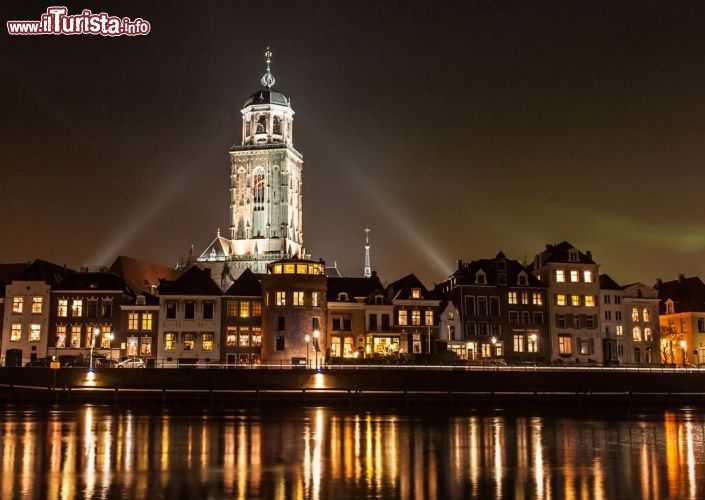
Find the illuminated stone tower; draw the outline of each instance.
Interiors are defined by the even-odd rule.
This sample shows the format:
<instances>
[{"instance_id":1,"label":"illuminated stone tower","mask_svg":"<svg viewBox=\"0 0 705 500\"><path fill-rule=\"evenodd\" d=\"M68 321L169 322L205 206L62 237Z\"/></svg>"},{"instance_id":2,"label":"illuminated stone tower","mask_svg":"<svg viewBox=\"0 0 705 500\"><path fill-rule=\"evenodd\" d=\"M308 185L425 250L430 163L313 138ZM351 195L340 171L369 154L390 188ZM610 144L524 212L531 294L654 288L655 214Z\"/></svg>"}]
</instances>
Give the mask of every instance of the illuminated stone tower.
<instances>
[{"instance_id":1,"label":"illuminated stone tower","mask_svg":"<svg viewBox=\"0 0 705 500\"><path fill-rule=\"evenodd\" d=\"M256 273L265 273L269 262L294 256L306 257L303 246L302 225L302 171L303 157L293 146L293 111L288 97L272 88L276 82L270 68L272 54L268 47L265 56L267 68L261 80L262 88L247 99L242 110L242 142L230 148L230 223L228 238L221 236L219 230L216 238L197 260L199 266L211 268L211 276L225 288L247 268Z\"/></svg>"},{"instance_id":2,"label":"illuminated stone tower","mask_svg":"<svg viewBox=\"0 0 705 500\"><path fill-rule=\"evenodd\" d=\"M370 256L370 250L369 235L370 229L366 227L365 231L366 235L365 246L365 262L363 274L364 277L371 277L372 274Z\"/></svg>"}]
</instances>

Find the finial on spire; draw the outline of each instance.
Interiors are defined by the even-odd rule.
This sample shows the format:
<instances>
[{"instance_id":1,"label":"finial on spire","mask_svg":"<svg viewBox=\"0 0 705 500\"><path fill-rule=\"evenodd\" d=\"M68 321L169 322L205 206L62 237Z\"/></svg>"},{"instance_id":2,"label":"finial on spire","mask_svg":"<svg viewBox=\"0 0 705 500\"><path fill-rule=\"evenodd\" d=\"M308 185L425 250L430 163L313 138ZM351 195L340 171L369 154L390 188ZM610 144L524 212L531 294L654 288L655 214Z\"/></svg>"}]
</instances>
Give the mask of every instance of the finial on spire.
<instances>
[{"instance_id":1,"label":"finial on spire","mask_svg":"<svg viewBox=\"0 0 705 500\"><path fill-rule=\"evenodd\" d=\"M265 59L267 66L266 71L261 80L263 86L269 89L274 86L275 82L276 81L274 77L271 73L270 66L272 55L272 53L268 45L265 52Z\"/></svg>"},{"instance_id":2,"label":"finial on spire","mask_svg":"<svg viewBox=\"0 0 705 500\"><path fill-rule=\"evenodd\" d=\"M365 263L364 267L363 276L367 278L372 276L370 257L370 252L369 235L370 229L365 227L366 238L365 247Z\"/></svg>"}]
</instances>

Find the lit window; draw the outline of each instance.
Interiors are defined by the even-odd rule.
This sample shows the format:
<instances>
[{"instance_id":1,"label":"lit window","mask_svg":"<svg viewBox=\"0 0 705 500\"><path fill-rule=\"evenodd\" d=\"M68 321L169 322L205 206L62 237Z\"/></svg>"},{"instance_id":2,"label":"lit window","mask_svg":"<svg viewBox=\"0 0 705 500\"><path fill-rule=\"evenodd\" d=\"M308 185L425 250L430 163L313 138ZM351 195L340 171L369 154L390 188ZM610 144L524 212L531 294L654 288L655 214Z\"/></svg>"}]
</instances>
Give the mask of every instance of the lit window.
<instances>
[{"instance_id":1,"label":"lit window","mask_svg":"<svg viewBox=\"0 0 705 500\"><path fill-rule=\"evenodd\" d=\"M13 298L12 307L12 312L15 313L19 314L23 312L23 297L15 297Z\"/></svg>"},{"instance_id":2,"label":"lit window","mask_svg":"<svg viewBox=\"0 0 705 500\"><path fill-rule=\"evenodd\" d=\"M71 348L80 348L81 344L81 325L71 325Z\"/></svg>"},{"instance_id":3,"label":"lit window","mask_svg":"<svg viewBox=\"0 0 705 500\"><path fill-rule=\"evenodd\" d=\"M415 288L413 289L412 290L412 298L415 299L419 299L421 295L421 293L420 289L416 288Z\"/></svg>"},{"instance_id":4,"label":"lit window","mask_svg":"<svg viewBox=\"0 0 705 500\"><path fill-rule=\"evenodd\" d=\"M248 301L241 301L240 303L239 312L239 316L243 318L247 318L250 317L250 302Z\"/></svg>"},{"instance_id":5,"label":"lit window","mask_svg":"<svg viewBox=\"0 0 705 500\"><path fill-rule=\"evenodd\" d=\"M565 282L565 271L563 270L556 270L556 282Z\"/></svg>"},{"instance_id":6,"label":"lit window","mask_svg":"<svg viewBox=\"0 0 705 500\"><path fill-rule=\"evenodd\" d=\"M642 340L641 329L637 326L633 328L633 340L639 342Z\"/></svg>"},{"instance_id":7,"label":"lit window","mask_svg":"<svg viewBox=\"0 0 705 500\"><path fill-rule=\"evenodd\" d=\"M40 341L40 336L41 328L39 324L30 324L29 341L32 342L36 342Z\"/></svg>"},{"instance_id":8,"label":"lit window","mask_svg":"<svg viewBox=\"0 0 705 500\"><path fill-rule=\"evenodd\" d=\"M282 266L279 264L272 267L272 274L281 274L282 272Z\"/></svg>"},{"instance_id":9,"label":"lit window","mask_svg":"<svg viewBox=\"0 0 705 500\"><path fill-rule=\"evenodd\" d=\"M593 276L592 271L588 270L584 270L583 273L584 282L587 283L592 283L593 281Z\"/></svg>"},{"instance_id":10,"label":"lit window","mask_svg":"<svg viewBox=\"0 0 705 500\"><path fill-rule=\"evenodd\" d=\"M572 295L571 298L571 305L575 307L577 307L581 305L581 300L579 295Z\"/></svg>"},{"instance_id":11,"label":"lit window","mask_svg":"<svg viewBox=\"0 0 705 500\"><path fill-rule=\"evenodd\" d=\"M533 353L538 352L538 337L535 335L529 335L527 339L527 352L531 352Z\"/></svg>"},{"instance_id":12,"label":"lit window","mask_svg":"<svg viewBox=\"0 0 705 500\"><path fill-rule=\"evenodd\" d=\"M559 306L565 306L567 303L565 294L557 294L556 297L556 304Z\"/></svg>"},{"instance_id":13,"label":"lit window","mask_svg":"<svg viewBox=\"0 0 705 500\"><path fill-rule=\"evenodd\" d=\"M542 305L543 303L542 298L542 294L537 292L534 292L532 295L532 301L533 305Z\"/></svg>"},{"instance_id":14,"label":"lit window","mask_svg":"<svg viewBox=\"0 0 705 500\"><path fill-rule=\"evenodd\" d=\"M262 313L262 303L259 301L254 301L252 304L252 315L255 317L260 317Z\"/></svg>"},{"instance_id":15,"label":"lit window","mask_svg":"<svg viewBox=\"0 0 705 500\"><path fill-rule=\"evenodd\" d=\"M130 331L134 331L138 330L139 326L139 314L135 312L128 314L128 330Z\"/></svg>"},{"instance_id":16,"label":"lit window","mask_svg":"<svg viewBox=\"0 0 705 500\"><path fill-rule=\"evenodd\" d=\"M615 332L617 336L623 336L623 326L619 325L618 324L615 328Z\"/></svg>"},{"instance_id":17,"label":"lit window","mask_svg":"<svg viewBox=\"0 0 705 500\"><path fill-rule=\"evenodd\" d=\"M58 348L65 348L66 344L66 338L67 330L66 325L56 325L56 333L55 346Z\"/></svg>"},{"instance_id":18,"label":"lit window","mask_svg":"<svg viewBox=\"0 0 705 500\"><path fill-rule=\"evenodd\" d=\"M293 305L296 306L304 306L304 292L302 291L294 291L293 294Z\"/></svg>"},{"instance_id":19,"label":"lit window","mask_svg":"<svg viewBox=\"0 0 705 500\"><path fill-rule=\"evenodd\" d=\"M673 302L667 302L666 305L666 313L669 314L674 314L674 306Z\"/></svg>"},{"instance_id":20,"label":"lit window","mask_svg":"<svg viewBox=\"0 0 705 500\"><path fill-rule=\"evenodd\" d=\"M38 296L34 296L33 298L32 296L32 314L41 314L42 312L43 301L43 297Z\"/></svg>"},{"instance_id":21,"label":"lit window","mask_svg":"<svg viewBox=\"0 0 705 500\"><path fill-rule=\"evenodd\" d=\"M572 340L570 335L558 335L559 345L559 353L561 354L568 355L572 354Z\"/></svg>"},{"instance_id":22,"label":"lit window","mask_svg":"<svg viewBox=\"0 0 705 500\"><path fill-rule=\"evenodd\" d=\"M250 343L250 339L249 328L245 327L241 327L239 333L239 346L244 347L249 347Z\"/></svg>"},{"instance_id":23,"label":"lit window","mask_svg":"<svg viewBox=\"0 0 705 500\"><path fill-rule=\"evenodd\" d=\"M508 292L508 303L511 304L517 304L518 300L517 296L517 292Z\"/></svg>"},{"instance_id":24,"label":"lit window","mask_svg":"<svg viewBox=\"0 0 705 500\"><path fill-rule=\"evenodd\" d=\"M140 347L140 355L145 356L151 356L152 351L151 347L152 343L152 338L150 337L143 337L141 338Z\"/></svg>"},{"instance_id":25,"label":"lit window","mask_svg":"<svg viewBox=\"0 0 705 500\"><path fill-rule=\"evenodd\" d=\"M152 313L143 313L142 316L142 331L152 331L153 327L153 317Z\"/></svg>"},{"instance_id":26,"label":"lit window","mask_svg":"<svg viewBox=\"0 0 705 500\"><path fill-rule=\"evenodd\" d=\"M319 305L319 293L317 292L312 292L312 306L314 307L318 307Z\"/></svg>"},{"instance_id":27,"label":"lit window","mask_svg":"<svg viewBox=\"0 0 705 500\"><path fill-rule=\"evenodd\" d=\"M584 338L579 340L580 355L581 354L586 355L593 354L594 351L593 346L593 339L584 339Z\"/></svg>"},{"instance_id":28,"label":"lit window","mask_svg":"<svg viewBox=\"0 0 705 500\"><path fill-rule=\"evenodd\" d=\"M85 347L90 349L91 345L95 346L94 341L95 343L95 329L90 326L91 325L86 325L84 340L85 338Z\"/></svg>"},{"instance_id":29,"label":"lit window","mask_svg":"<svg viewBox=\"0 0 705 500\"><path fill-rule=\"evenodd\" d=\"M400 326L404 326L408 325L408 320L407 311L405 310L401 310L399 311L398 312L398 323Z\"/></svg>"},{"instance_id":30,"label":"lit window","mask_svg":"<svg viewBox=\"0 0 705 500\"><path fill-rule=\"evenodd\" d=\"M228 301L227 310L227 315L230 317L237 317L238 311L238 302L233 300L229 300L231 301Z\"/></svg>"},{"instance_id":31,"label":"lit window","mask_svg":"<svg viewBox=\"0 0 705 500\"><path fill-rule=\"evenodd\" d=\"M295 265L293 264L285 264L284 267L284 274L294 274L295 272Z\"/></svg>"},{"instance_id":32,"label":"lit window","mask_svg":"<svg viewBox=\"0 0 705 500\"><path fill-rule=\"evenodd\" d=\"M176 334L172 332L169 332L164 334L164 342L165 350L169 351L175 349L175 342Z\"/></svg>"},{"instance_id":33,"label":"lit window","mask_svg":"<svg viewBox=\"0 0 705 500\"><path fill-rule=\"evenodd\" d=\"M521 297L522 304L525 305L529 304L529 296L528 292L522 292Z\"/></svg>"},{"instance_id":34,"label":"lit window","mask_svg":"<svg viewBox=\"0 0 705 500\"><path fill-rule=\"evenodd\" d=\"M67 317L68 313L68 300L66 299L59 299L58 301L57 316L60 317Z\"/></svg>"},{"instance_id":35,"label":"lit window","mask_svg":"<svg viewBox=\"0 0 705 500\"><path fill-rule=\"evenodd\" d=\"M101 329L101 349L112 349L112 338L111 340L112 333L109 326L106 328L104 325Z\"/></svg>"},{"instance_id":36,"label":"lit window","mask_svg":"<svg viewBox=\"0 0 705 500\"><path fill-rule=\"evenodd\" d=\"M644 308L642 312L642 317L644 322L649 322L650 320L650 311L647 309L649 308Z\"/></svg>"},{"instance_id":37,"label":"lit window","mask_svg":"<svg viewBox=\"0 0 705 500\"><path fill-rule=\"evenodd\" d=\"M421 316L420 311L416 310L412 310L412 325L416 326L421 324Z\"/></svg>"},{"instance_id":38,"label":"lit window","mask_svg":"<svg viewBox=\"0 0 705 500\"><path fill-rule=\"evenodd\" d=\"M261 327L252 327L252 346L255 347L260 347L261 345Z\"/></svg>"},{"instance_id":39,"label":"lit window","mask_svg":"<svg viewBox=\"0 0 705 500\"><path fill-rule=\"evenodd\" d=\"M281 291L277 291L276 294L276 305L279 306L285 306L286 304L286 299L285 292Z\"/></svg>"},{"instance_id":40,"label":"lit window","mask_svg":"<svg viewBox=\"0 0 705 500\"><path fill-rule=\"evenodd\" d=\"M634 307L632 310L632 321L634 322L638 322L639 320L639 313L638 308Z\"/></svg>"},{"instance_id":41,"label":"lit window","mask_svg":"<svg viewBox=\"0 0 705 500\"><path fill-rule=\"evenodd\" d=\"M524 336L522 335L515 335L514 334L513 339L514 352L524 352Z\"/></svg>"},{"instance_id":42,"label":"lit window","mask_svg":"<svg viewBox=\"0 0 705 500\"><path fill-rule=\"evenodd\" d=\"M226 346L229 347L236 347L237 343L237 327L235 327L229 326L228 328L227 326L226 342Z\"/></svg>"},{"instance_id":43,"label":"lit window","mask_svg":"<svg viewBox=\"0 0 705 500\"><path fill-rule=\"evenodd\" d=\"M21 339L21 327L22 325L18 323L15 323L11 325L11 329L10 340L12 342L19 342Z\"/></svg>"},{"instance_id":44,"label":"lit window","mask_svg":"<svg viewBox=\"0 0 705 500\"><path fill-rule=\"evenodd\" d=\"M433 311L431 310L426 310L425 313L425 325L430 326L434 325L434 318Z\"/></svg>"},{"instance_id":45,"label":"lit window","mask_svg":"<svg viewBox=\"0 0 705 500\"><path fill-rule=\"evenodd\" d=\"M588 307L595 307L595 297L590 295L586 295L585 298L585 306Z\"/></svg>"},{"instance_id":46,"label":"lit window","mask_svg":"<svg viewBox=\"0 0 705 500\"><path fill-rule=\"evenodd\" d=\"M573 282L579 282L579 274L577 270L571 270L570 273L570 281Z\"/></svg>"},{"instance_id":47,"label":"lit window","mask_svg":"<svg viewBox=\"0 0 705 500\"><path fill-rule=\"evenodd\" d=\"M186 351L193 351L195 347L195 333L184 333L183 336L183 341L184 347L182 348Z\"/></svg>"},{"instance_id":48,"label":"lit window","mask_svg":"<svg viewBox=\"0 0 705 500\"><path fill-rule=\"evenodd\" d=\"M126 354L128 357L132 357L137 355L138 344L138 340L137 337L128 337L127 342L127 347Z\"/></svg>"},{"instance_id":49,"label":"lit window","mask_svg":"<svg viewBox=\"0 0 705 500\"><path fill-rule=\"evenodd\" d=\"M644 329L644 340L648 342L654 341L653 340L653 338L652 329L647 327L647 328Z\"/></svg>"},{"instance_id":50,"label":"lit window","mask_svg":"<svg viewBox=\"0 0 705 500\"><path fill-rule=\"evenodd\" d=\"M83 301L80 299L73 299L72 302L71 311L71 315L74 317L81 317L83 312Z\"/></svg>"},{"instance_id":51,"label":"lit window","mask_svg":"<svg viewBox=\"0 0 705 500\"><path fill-rule=\"evenodd\" d=\"M205 351L212 351L213 349L213 334L211 333L203 333L202 336L202 349Z\"/></svg>"}]
</instances>

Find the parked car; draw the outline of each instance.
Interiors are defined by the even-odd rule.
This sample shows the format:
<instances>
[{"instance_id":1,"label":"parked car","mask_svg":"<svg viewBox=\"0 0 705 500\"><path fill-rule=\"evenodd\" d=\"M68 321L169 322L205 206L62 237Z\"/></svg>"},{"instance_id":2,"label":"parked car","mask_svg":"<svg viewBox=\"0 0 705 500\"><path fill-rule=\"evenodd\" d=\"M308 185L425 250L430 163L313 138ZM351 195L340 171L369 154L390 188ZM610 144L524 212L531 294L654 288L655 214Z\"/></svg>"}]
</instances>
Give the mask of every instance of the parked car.
<instances>
[{"instance_id":1,"label":"parked car","mask_svg":"<svg viewBox=\"0 0 705 500\"><path fill-rule=\"evenodd\" d=\"M128 358L117 364L117 368L146 368L146 363L142 359L138 358Z\"/></svg>"}]
</instances>

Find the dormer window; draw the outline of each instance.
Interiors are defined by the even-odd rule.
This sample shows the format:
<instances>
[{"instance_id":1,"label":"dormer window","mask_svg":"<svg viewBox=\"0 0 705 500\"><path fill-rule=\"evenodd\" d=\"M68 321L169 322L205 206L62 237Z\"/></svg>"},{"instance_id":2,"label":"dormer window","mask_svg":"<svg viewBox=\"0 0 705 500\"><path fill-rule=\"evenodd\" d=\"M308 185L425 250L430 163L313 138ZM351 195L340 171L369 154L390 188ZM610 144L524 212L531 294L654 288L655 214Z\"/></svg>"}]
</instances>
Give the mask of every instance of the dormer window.
<instances>
[{"instance_id":1,"label":"dormer window","mask_svg":"<svg viewBox=\"0 0 705 500\"><path fill-rule=\"evenodd\" d=\"M340 292L338 295L338 301L340 302L344 302L348 301L348 296L347 292Z\"/></svg>"},{"instance_id":2,"label":"dormer window","mask_svg":"<svg viewBox=\"0 0 705 500\"><path fill-rule=\"evenodd\" d=\"M383 297L380 295L376 295L375 298L375 304L378 305L383 305Z\"/></svg>"},{"instance_id":3,"label":"dormer window","mask_svg":"<svg viewBox=\"0 0 705 500\"><path fill-rule=\"evenodd\" d=\"M527 286L528 284L528 279L527 275L523 272L521 272L518 276L518 285L523 286Z\"/></svg>"},{"instance_id":4,"label":"dormer window","mask_svg":"<svg viewBox=\"0 0 705 500\"><path fill-rule=\"evenodd\" d=\"M670 299L666 301L666 314L674 314L674 302Z\"/></svg>"},{"instance_id":5,"label":"dormer window","mask_svg":"<svg viewBox=\"0 0 705 500\"><path fill-rule=\"evenodd\" d=\"M412 297L413 299L417 299L421 298L421 291L419 288L416 288L412 289Z\"/></svg>"},{"instance_id":6,"label":"dormer window","mask_svg":"<svg viewBox=\"0 0 705 500\"><path fill-rule=\"evenodd\" d=\"M143 295L138 295L136 299L136 305L145 305L146 303L145 296Z\"/></svg>"},{"instance_id":7,"label":"dormer window","mask_svg":"<svg viewBox=\"0 0 705 500\"><path fill-rule=\"evenodd\" d=\"M576 249L570 249L568 253L569 261L572 262L578 262L579 260L578 256L579 256L578 250Z\"/></svg>"},{"instance_id":8,"label":"dormer window","mask_svg":"<svg viewBox=\"0 0 705 500\"><path fill-rule=\"evenodd\" d=\"M477 284L481 284L483 285L487 283L486 278L486 274L481 270L476 273L475 282Z\"/></svg>"}]
</instances>

